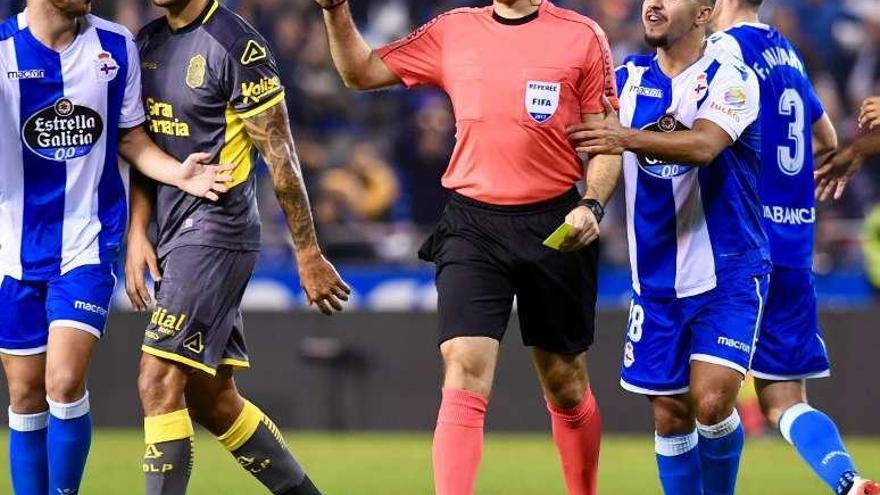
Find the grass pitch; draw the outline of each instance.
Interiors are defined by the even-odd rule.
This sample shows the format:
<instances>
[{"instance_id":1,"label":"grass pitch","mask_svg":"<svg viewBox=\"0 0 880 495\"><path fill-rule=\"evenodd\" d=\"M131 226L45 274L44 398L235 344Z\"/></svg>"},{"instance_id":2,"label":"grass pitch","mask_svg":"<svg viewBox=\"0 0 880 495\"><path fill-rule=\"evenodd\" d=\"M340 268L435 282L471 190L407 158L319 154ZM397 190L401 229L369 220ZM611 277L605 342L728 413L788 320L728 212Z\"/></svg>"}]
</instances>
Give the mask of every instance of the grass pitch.
<instances>
[{"instance_id":1,"label":"grass pitch","mask_svg":"<svg viewBox=\"0 0 880 495\"><path fill-rule=\"evenodd\" d=\"M431 495L430 454L430 436L426 434L338 434L287 432L286 437L294 452L326 495ZM478 495L565 495L555 450L548 434L489 434L477 489ZM801 462L794 451L781 440L768 438L748 441L741 472L738 493L746 495L824 495L830 493ZM144 450L140 432L133 430L103 430L96 433L81 495L135 495L144 493L139 460ZM648 437L607 436L603 441L600 493L612 495L637 494L660 494L653 456L653 440ZM260 495L268 493L240 469L232 458L209 436L200 433L196 442L196 461L189 493L193 495ZM849 446L860 467L869 475L880 475L880 439L850 439ZM0 478L0 493L11 493L7 470L3 468ZM6 448L0 450L0 464L7 465Z\"/></svg>"}]
</instances>

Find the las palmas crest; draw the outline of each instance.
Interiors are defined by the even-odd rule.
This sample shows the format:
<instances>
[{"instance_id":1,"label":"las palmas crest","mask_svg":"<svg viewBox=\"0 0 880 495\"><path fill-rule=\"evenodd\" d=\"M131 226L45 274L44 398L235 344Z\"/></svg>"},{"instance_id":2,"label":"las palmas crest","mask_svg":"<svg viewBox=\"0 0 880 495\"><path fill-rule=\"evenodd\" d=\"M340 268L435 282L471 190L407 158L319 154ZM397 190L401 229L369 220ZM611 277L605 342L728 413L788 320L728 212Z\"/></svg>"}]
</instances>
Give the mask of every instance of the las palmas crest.
<instances>
[{"instance_id":1,"label":"las palmas crest","mask_svg":"<svg viewBox=\"0 0 880 495\"><path fill-rule=\"evenodd\" d=\"M187 69L186 78L186 83L191 89L196 89L202 86L205 82L206 68L207 63L205 58L203 55L199 54L190 59Z\"/></svg>"}]
</instances>

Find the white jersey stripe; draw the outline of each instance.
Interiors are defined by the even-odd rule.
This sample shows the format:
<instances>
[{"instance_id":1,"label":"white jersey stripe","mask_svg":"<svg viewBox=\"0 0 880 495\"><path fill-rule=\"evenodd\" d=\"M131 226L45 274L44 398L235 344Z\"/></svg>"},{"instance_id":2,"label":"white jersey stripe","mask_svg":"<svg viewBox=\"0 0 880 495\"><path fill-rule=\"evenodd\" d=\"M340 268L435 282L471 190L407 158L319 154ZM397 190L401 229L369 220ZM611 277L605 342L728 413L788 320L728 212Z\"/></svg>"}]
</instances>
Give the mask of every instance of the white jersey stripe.
<instances>
[{"instance_id":1,"label":"white jersey stripe","mask_svg":"<svg viewBox=\"0 0 880 495\"><path fill-rule=\"evenodd\" d=\"M675 289L677 297L687 297L705 292L716 287L714 255L703 208L701 190L698 179L699 169L691 169L688 173L672 179L673 194L676 208L677 236L676 271Z\"/></svg>"},{"instance_id":2,"label":"white jersey stripe","mask_svg":"<svg viewBox=\"0 0 880 495\"><path fill-rule=\"evenodd\" d=\"M0 166L0 182L5 186L0 189L0 226L19 226L23 224L24 184L23 169L19 166L10 166ZM22 230L18 228L0 228L0 277L7 276L18 279L22 278L22 268L20 256L22 241ZM5 157L21 155L23 145L16 129L0 129L0 149ZM0 41L0 59L9 61L9 71L18 71L16 51L13 38ZM0 106L0 121L20 123L20 104ZM9 84L2 89L9 92L9 101L17 102L20 98L20 89L18 84ZM23 16L18 16L20 25Z\"/></svg>"}]
</instances>

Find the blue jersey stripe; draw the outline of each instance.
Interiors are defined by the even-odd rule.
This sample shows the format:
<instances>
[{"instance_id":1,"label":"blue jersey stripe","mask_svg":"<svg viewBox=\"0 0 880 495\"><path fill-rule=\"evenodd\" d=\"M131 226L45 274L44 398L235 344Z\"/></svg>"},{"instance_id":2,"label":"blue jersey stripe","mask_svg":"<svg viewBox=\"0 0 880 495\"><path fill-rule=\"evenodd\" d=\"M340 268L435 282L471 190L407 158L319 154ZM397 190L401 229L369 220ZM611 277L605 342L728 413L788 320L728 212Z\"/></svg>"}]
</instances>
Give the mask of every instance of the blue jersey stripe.
<instances>
[{"instance_id":1,"label":"blue jersey stripe","mask_svg":"<svg viewBox=\"0 0 880 495\"><path fill-rule=\"evenodd\" d=\"M637 255L639 279L644 284L651 287L674 287L676 277L677 243L676 234L677 230L675 214L669 214L676 211L671 180L654 177L640 169L638 173L638 181L634 208L639 213L634 216L634 228L637 241ZM662 89L663 98L655 98L639 95L636 99L637 112L635 113L632 128L642 128L654 123L659 117L664 115L672 100L672 92L671 81L660 73L646 74L641 86ZM671 296L676 296L673 290Z\"/></svg>"},{"instance_id":2,"label":"blue jersey stripe","mask_svg":"<svg viewBox=\"0 0 880 495\"><path fill-rule=\"evenodd\" d=\"M18 20L18 16L16 15L6 19L0 26L0 41L5 40L11 37L16 34L19 30Z\"/></svg>"},{"instance_id":3,"label":"blue jersey stripe","mask_svg":"<svg viewBox=\"0 0 880 495\"><path fill-rule=\"evenodd\" d=\"M98 29L97 33L103 49L110 53L119 67L116 77L109 84L107 96L107 140L105 164L98 188L98 217L101 224L101 230L99 234L100 257L101 263L112 263L116 261L127 224L127 201L124 183L119 171L117 148L119 137L119 123L124 99L129 68L128 50L125 37L109 31Z\"/></svg>"},{"instance_id":4,"label":"blue jersey stripe","mask_svg":"<svg viewBox=\"0 0 880 495\"><path fill-rule=\"evenodd\" d=\"M712 82L718 71L721 65L717 60L710 65L706 71L707 79L706 83L708 87ZM705 94L697 103L697 107L700 108L709 96L709 92L707 90Z\"/></svg>"},{"instance_id":5,"label":"blue jersey stripe","mask_svg":"<svg viewBox=\"0 0 880 495\"><path fill-rule=\"evenodd\" d=\"M67 177L66 162L56 162L41 157L23 146L23 167L24 187L23 226L21 252L23 279L47 279L60 274L62 255L62 235L65 205L65 193ZM20 114L23 119L53 105L64 96L64 85L60 55L41 45L27 29L14 39L18 70L45 70L45 78L20 80Z\"/></svg>"}]
</instances>

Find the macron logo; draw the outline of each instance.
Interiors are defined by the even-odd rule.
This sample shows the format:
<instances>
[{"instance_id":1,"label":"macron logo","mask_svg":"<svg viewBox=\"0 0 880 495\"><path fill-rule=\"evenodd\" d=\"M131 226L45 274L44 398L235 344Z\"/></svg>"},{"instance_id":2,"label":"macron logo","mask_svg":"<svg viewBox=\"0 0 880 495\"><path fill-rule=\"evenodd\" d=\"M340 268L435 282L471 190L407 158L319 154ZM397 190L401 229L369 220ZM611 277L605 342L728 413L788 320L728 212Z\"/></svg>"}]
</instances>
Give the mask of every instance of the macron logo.
<instances>
[{"instance_id":1,"label":"macron logo","mask_svg":"<svg viewBox=\"0 0 880 495\"><path fill-rule=\"evenodd\" d=\"M751 346L742 342L732 339L725 337L719 337L717 341L718 344L738 350L748 354L751 350Z\"/></svg>"},{"instance_id":2,"label":"macron logo","mask_svg":"<svg viewBox=\"0 0 880 495\"><path fill-rule=\"evenodd\" d=\"M90 303L82 301L77 300L74 304L75 309L97 314L103 316L107 316L107 310L97 305Z\"/></svg>"}]
</instances>

